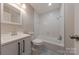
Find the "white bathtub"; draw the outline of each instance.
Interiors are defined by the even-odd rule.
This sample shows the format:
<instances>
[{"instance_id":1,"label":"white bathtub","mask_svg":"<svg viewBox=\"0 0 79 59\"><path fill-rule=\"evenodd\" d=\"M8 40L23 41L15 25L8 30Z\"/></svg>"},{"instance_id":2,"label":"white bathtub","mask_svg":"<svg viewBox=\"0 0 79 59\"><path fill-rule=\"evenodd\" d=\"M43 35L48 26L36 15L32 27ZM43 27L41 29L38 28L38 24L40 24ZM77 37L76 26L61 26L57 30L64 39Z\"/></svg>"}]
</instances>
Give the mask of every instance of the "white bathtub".
<instances>
[{"instance_id":1,"label":"white bathtub","mask_svg":"<svg viewBox=\"0 0 79 59\"><path fill-rule=\"evenodd\" d=\"M57 45L63 47L64 47L64 40L58 40L58 38L54 37L39 37L36 39L40 39L44 41L44 42L48 42L48 43Z\"/></svg>"},{"instance_id":2,"label":"white bathtub","mask_svg":"<svg viewBox=\"0 0 79 59\"><path fill-rule=\"evenodd\" d=\"M54 38L48 37L40 37L36 39L38 39L43 40L44 44L45 47L55 52L60 54L64 54L64 41L62 44L61 40L57 40L59 39L52 37Z\"/></svg>"}]
</instances>

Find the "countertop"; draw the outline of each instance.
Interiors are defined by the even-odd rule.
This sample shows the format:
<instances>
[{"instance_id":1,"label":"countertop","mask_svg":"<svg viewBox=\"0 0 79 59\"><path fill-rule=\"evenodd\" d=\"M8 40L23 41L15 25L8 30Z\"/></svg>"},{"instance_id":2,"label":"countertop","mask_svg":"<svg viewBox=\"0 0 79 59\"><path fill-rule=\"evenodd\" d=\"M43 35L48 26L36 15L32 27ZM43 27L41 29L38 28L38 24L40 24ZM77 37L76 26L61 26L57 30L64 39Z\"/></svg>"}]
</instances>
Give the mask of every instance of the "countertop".
<instances>
[{"instance_id":1,"label":"countertop","mask_svg":"<svg viewBox=\"0 0 79 59\"><path fill-rule=\"evenodd\" d=\"M5 35L1 35L1 45L4 45L14 41L19 40L30 36L32 35L26 34L20 34L14 35L12 36L8 34L3 34Z\"/></svg>"}]
</instances>

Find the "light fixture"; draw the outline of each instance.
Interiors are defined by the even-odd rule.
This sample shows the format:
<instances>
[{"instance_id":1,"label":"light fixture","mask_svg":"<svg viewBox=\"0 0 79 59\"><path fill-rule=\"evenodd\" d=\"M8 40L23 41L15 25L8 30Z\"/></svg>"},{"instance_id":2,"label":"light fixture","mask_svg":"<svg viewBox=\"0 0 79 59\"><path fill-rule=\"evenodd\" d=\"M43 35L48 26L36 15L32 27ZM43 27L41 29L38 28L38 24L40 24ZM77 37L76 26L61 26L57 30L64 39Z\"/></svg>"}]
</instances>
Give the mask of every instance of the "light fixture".
<instances>
[{"instance_id":1,"label":"light fixture","mask_svg":"<svg viewBox=\"0 0 79 59\"><path fill-rule=\"evenodd\" d=\"M51 6L52 4L53 3L48 3L48 6Z\"/></svg>"},{"instance_id":2,"label":"light fixture","mask_svg":"<svg viewBox=\"0 0 79 59\"><path fill-rule=\"evenodd\" d=\"M22 4L22 8L24 8L25 10L26 6L25 4L24 4Z\"/></svg>"}]
</instances>

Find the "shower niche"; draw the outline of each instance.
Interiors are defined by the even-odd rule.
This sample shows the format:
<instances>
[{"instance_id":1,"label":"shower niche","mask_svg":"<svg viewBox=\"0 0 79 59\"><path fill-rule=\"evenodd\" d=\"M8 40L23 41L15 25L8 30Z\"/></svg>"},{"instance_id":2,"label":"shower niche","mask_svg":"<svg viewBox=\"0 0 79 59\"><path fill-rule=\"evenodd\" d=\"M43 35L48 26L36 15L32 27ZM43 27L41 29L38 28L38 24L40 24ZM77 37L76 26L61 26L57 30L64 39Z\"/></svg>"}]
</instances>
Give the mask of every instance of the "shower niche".
<instances>
[{"instance_id":1,"label":"shower niche","mask_svg":"<svg viewBox=\"0 0 79 59\"><path fill-rule=\"evenodd\" d=\"M6 4L2 4L2 11L1 9L2 13L1 15L2 15L1 23L8 24L18 25L22 25L22 18L21 13L21 9L20 5L16 4L10 4L4 3Z\"/></svg>"}]
</instances>

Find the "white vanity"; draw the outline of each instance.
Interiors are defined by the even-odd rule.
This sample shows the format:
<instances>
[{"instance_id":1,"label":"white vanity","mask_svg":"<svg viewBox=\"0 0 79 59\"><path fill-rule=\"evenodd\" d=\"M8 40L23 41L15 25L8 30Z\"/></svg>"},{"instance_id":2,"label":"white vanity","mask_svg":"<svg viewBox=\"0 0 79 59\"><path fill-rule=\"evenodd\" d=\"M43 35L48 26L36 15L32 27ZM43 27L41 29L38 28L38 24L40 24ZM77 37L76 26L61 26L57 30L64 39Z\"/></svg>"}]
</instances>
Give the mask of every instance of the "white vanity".
<instances>
[{"instance_id":1,"label":"white vanity","mask_svg":"<svg viewBox=\"0 0 79 59\"><path fill-rule=\"evenodd\" d=\"M2 52L1 50L1 55L24 55L31 54L31 35L27 34L20 34L14 35L12 36L8 34L5 34L1 36L1 48Z\"/></svg>"},{"instance_id":2,"label":"white vanity","mask_svg":"<svg viewBox=\"0 0 79 59\"><path fill-rule=\"evenodd\" d=\"M12 3L14 4L6 3L5 4L1 4L1 55L27 55L31 54L31 37L30 33L28 34L19 33L17 34L15 32L19 32L19 29L22 30L22 28L19 28L24 26L23 21L23 19L27 20L27 19L26 15L25 17L23 17L24 11L26 14L26 10L22 7L22 4L16 4ZM8 32L12 32L13 34L13 35L12 35ZM27 26L29 24L25 24L27 28ZM27 32L21 31L25 33ZM30 32L32 31L27 31ZM15 36L14 33L16 34ZM7 35L6 33L7 31Z\"/></svg>"}]
</instances>

